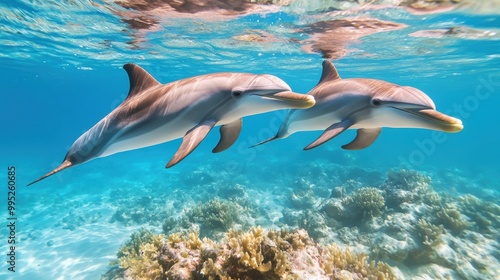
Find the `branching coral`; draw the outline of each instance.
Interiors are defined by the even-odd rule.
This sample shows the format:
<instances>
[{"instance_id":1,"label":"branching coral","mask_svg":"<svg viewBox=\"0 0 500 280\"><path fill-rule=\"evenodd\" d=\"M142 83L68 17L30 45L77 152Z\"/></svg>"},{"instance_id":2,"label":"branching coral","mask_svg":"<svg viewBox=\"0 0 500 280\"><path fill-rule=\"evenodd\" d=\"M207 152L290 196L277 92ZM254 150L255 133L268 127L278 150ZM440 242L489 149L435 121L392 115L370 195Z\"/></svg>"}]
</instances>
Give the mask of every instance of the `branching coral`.
<instances>
[{"instance_id":1,"label":"branching coral","mask_svg":"<svg viewBox=\"0 0 500 280\"><path fill-rule=\"evenodd\" d=\"M402 203L410 203L422 200L430 190L430 185L431 181L430 177L421 174L412 170L401 169L399 170L392 170L387 173L387 177L381 187L385 192L386 203L389 208L394 208L399 209Z\"/></svg>"},{"instance_id":2,"label":"branching coral","mask_svg":"<svg viewBox=\"0 0 500 280\"><path fill-rule=\"evenodd\" d=\"M341 222L345 226L352 226L372 219L372 218L381 216L385 208L385 200L382 194L383 192L377 188L367 187L363 187L357 189L349 195L343 196L343 198L331 198L325 201L320 209L329 217ZM330 224L334 224L336 223L328 222Z\"/></svg>"},{"instance_id":3,"label":"branching coral","mask_svg":"<svg viewBox=\"0 0 500 280\"><path fill-rule=\"evenodd\" d=\"M231 260L237 261L237 267L239 267L240 272L245 271L256 270L262 273L267 272L271 269L272 265L271 261L266 259L263 254L263 249L264 231L259 226L246 233L240 234L235 231L230 231L228 235L228 243L231 253L230 260L228 265L231 266L235 264Z\"/></svg>"},{"instance_id":4,"label":"branching coral","mask_svg":"<svg viewBox=\"0 0 500 280\"><path fill-rule=\"evenodd\" d=\"M391 269L386 263L380 262L376 263L373 261L368 263L368 256L365 254L359 254L353 253L348 247L344 250L333 244L322 248L321 253L323 257L322 267L327 275L331 275L333 279L340 279L339 275L343 275L343 279L396 279L396 278Z\"/></svg>"},{"instance_id":5,"label":"branching coral","mask_svg":"<svg viewBox=\"0 0 500 280\"><path fill-rule=\"evenodd\" d=\"M214 198L204 203L199 202L194 206L184 208L180 216L174 219L171 214L164 218L162 227L165 234L185 229L198 230L203 237L221 237L225 231L233 227L237 223L244 228L248 228L247 224L251 217L255 214L253 205L250 200L244 197L232 198L230 200Z\"/></svg>"},{"instance_id":6,"label":"branching coral","mask_svg":"<svg viewBox=\"0 0 500 280\"><path fill-rule=\"evenodd\" d=\"M275 242L268 237L263 229L259 227L255 227L248 232L244 233L233 230L228 232L226 236L226 243L217 244L206 238L202 241L198 238L196 233L186 236L179 234L173 234L169 236L169 241L162 250L162 259L166 265L167 271L167 275L171 273L172 268L176 268L177 263L183 263L191 255L192 268L191 275L196 275L200 278L209 279L249 279L277 279L287 271L287 261L284 252L279 251ZM280 236L274 233L275 240ZM188 277L179 279L191 279Z\"/></svg>"},{"instance_id":7,"label":"branching coral","mask_svg":"<svg viewBox=\"0 0 500 280\"><path fill-rule=\"evenodd\" d=\"M419 219L416 229L418 234L421 239L422 243L426 248L431 249L444 242L442 236L445 231L442 225L437 226L423 219Z\"/></svg>"},{"instance_id":8,"label":"branching coral","mask_svg":"<svg viewBox=\"0 0 500 280\"><path fill-rule=\"evenodd\" d=\"M493 228L500 228L500 206L494 203L482 200L472 195L466 195L459 198L459 207L463 214L467 215L475 224L480 231L484 233L491 233Z\"/></svg>"},{"instance_id":9,"label":"branching coral","mask_svg":"<svg viewBox=\"0 0 500 280\"><path fill-rule=\"evenodd\" d=\"M229 231L223 241L217 244L208 238L200 239L197 232L181 233L172 234L165 240L164 236L153 234L147 231L136 233L119 254L119 262L133 265L121 266L126 269L125 274L134 279L289 279L321 279L336 278L340 275L344 275L348 279L395 279L391 269L384 263L369 262L366 255L353 253L349 249L343 250L334 245L324 246L315 243L307 234L306 230L284 231L264 230L259 227L254 227L249 232Z\"/></svg>"},{"instance_id":10,"label":"branching coral","mask_svg":"<svg viewBox=\"0 0 500 280\"><path fill-rule=\"evenodd\" d=\"M342 271L353 279L355 276L368 279L395 279L390 267L384 263L375 264L374 262L368 263L366 254L355 254L348 249L344 252L334 245L324 247L315 243L304 230L297 230L292 232L284 231L268 231L266 235L261 228L253 228L249 233L242 233L233 231L228 234L228 257L218 267L213 260L206 263L213 273L223 279L227 277L234 279L302 279L334 277ZM221 259L219 256L219 264Z\"/></svg>"},{"instance_id":11,"label":"branching coral","mask_svg":"<svg viewBox=\"0 0 500 280\"><path fill-rule=\"evenodd\" d=\"M203 204L199 203L185 214L190 223L196 223L200 225L200 231L210 236L213 231L226 231L232 227L238 221L240 216L243 212L243 208L236 203L229 201L215 198Z\"/></svg>"},{"instance_id":12,"label":"branching coral","mask_svg":"<svg viewBox=\"0 0 500 280\"><path fill-rule=\"evenodd\" d=\"M443 224L445 228L449 229L455 233L460 233L464 230L470 227L470 223L469 223L455 206L447 203L444 207L440 207L440 209L436 212L436 216L439 223Z\"/></svg>"},{"instance_id":13,"label":"branching coral","mask_svg":"<svg viewBox=\"0 0 500 280\"><path fill-rule=\"evenodd\" d=\"M368 218L380 216L385 205L385 201L381 191L375 188L369 187L364 187L356 190L350 195L342 200L342 204L345 205L348 211L352 211L357 214L358 217Z\"/></svg>"},{"instance_id":14,"label":"branching coral","mask_svg":"<svg viewBox=\"0 0 500 280\"><path fill-rule=\"evenodd\" d=\"M384 185L389 185L395 187L399 189L407 190L411 191L419 187L423 186L427 186L431 184L431 178L416 171L412 170L402 169L396 170L390 170L387 174L387 178L384 183Z\"/></svg>"},{"instance_id":15,"label":"branching coral","mask_svg":"<svg viewBox=\"0 0 500 280\"><path fill-rule=\"evenodd\" d=\"M163 247L159 253L159 262L165 272L166 279L191 279L195 275L199 275L199 271L201 264L201 260L203 256L209 256L209 252L215 250L215 243L208 239L201 240L199 237L198 232L195 231L182 234L178 233L170 234L165 245Z\"/></svg>"},{"instance_id":16,"label":"branching coral","mask_svg":"<svg viewBox=\"0 0 500 280\"><path fill-rule=\"evenodd\" d=\"M168 216L163 220L162 227L164 233L167 233L174 229L177 225L177 220L174 218L170 216Z\"/></svg>"},{"instance_id":17,"label":"branching coral","mask_svg":"<svg viewBox=\"0 0 500 280\"><path fill-rule=\"evenodd\" d=\"M159 252L163 245L164 235L160 234L156 234L151 231L145 230L140 230L140 231L132 234L130 240L124 245L120 249L117 254L119 264L121 268L126 269L126 274L135 279L162 279L164 272L158 261Z\"/></svg>"}]
</instances>

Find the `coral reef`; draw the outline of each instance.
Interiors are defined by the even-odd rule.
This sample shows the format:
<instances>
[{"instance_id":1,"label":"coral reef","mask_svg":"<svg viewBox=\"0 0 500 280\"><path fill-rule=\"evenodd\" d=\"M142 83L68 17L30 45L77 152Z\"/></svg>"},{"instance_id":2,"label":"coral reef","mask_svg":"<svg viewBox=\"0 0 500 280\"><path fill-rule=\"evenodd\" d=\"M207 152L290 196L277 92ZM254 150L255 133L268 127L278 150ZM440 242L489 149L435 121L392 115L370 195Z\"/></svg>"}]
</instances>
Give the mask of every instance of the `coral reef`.
<instances>
[{"instance_id":1,"label":"coral reef","mask_svg":"<svg viewBox=\"0 0 500 280\"><path fill-rule=\"evenodd\" d=\"M214 243L206 239L203 241L199 238L198 234L195 230L184 235L180 233L176 233L169 235L167 242L157 253L159 255L158 262L161 266L164 272L164 274L156 276L162 279L191 279L196 273L200 266L201 256L214 249Z\"/></svg>"},{"instance_id":2,"label":"coral reef","mask_svg":"<svg viewBox=\"0 0 500 280\"><path fill-rule=\"evenodd\" d=\"M178 218L171 217L171 215L164 217L162 226L165 234L186 229L195 230L199 231L202 237L222 237L223 233L236 226L242 228L249 228L249 224L252 219L254 212L250 202L246 198L242 198L231 200L213 198L204 203L199 202L191 207L185 207ZM243 205L239 204L238 202L242 203Z\"/></svg>"},{"instance_id":3,"label":"coral reef","mask_svg":"<svg viewBox=\"0 0 500 280\"><path fill-rule=\"evenodd\" d=\"M127 279L288 279L372 279L397 279L390 266L382 262L368 262L368 255L353 253L348 247L344 250L334 244L326 246L320 245L313 241L304 230L286 231L264 230L259 227L253 227L249 232L243 232L232 230L227 233L222 242L216 242L206 238L200 239L197 232L190 232L186 234L174 233L167 238L144 231L133 234L130 241L119 250L118 261L122 270L112 269L116 274L114 280L123 277ZM109 279L114 279L108 274Z\"/></svg>"},{"instance_id":4,"label":"coral reef","mask_svg":"<svg viewBox=\"0 0 500 280\"><path fill-rule=\"evenodd\" d=\"M326 215L339 221L346 225L350 225L362 223L365 220L375 217L381 216L384 210L385 205L385 201L381 191L379 189L371 187L363 187L356 190L350 194L342 198L329 198L324 204L321 209Z\"/></svg>"},{"instance_id":5,"label":"coral reef","mask_svg":"<svg viewBox=\"0 0 500 280\"><path fill-rule=\"evenodd\" d=\"M373 217L380 216L385 205L385 201L381 191L379 189L370 187L364 187L357 190L349 196L343 199L342 202L343 204L352 215L358 218L361 217Z\"/></svg>"},{"instance_id":6,"label":"coral reef","mask_svg":"<svg viewBox=\"0 0 500 280\"><path fill-rule=\"evenodd\" d=\"M419 219L416 229L418 235L421 239L422 244L426 246L429 250L436 247L444 242L443 237L443 233L446 231L442 225L437 226L429 222L424 219Z\"/></svg>"},{"instance_id":7,"label":"coral reef","mask_svg":"<svg viewBox=\"0 0 500 280\"><path fill-rule=\"evenodd\" d=\"M305 210L299 211L288 209L284 209L282 213L283 216L280 220L290 228L300 228L305 229L312 238L316 240L319 240L328 236L332 234L330 229L337 225L335 221L331 219L327 219L317 211L309 210Z\"/></svg>"},{"instance_id":8,"label":"coral reef","mask_svg":"<svg viewBox=\"0 0 500 280\"><path fill-rule=\"evenodd\" d=\"M120 248L117 254L119 266L123 269L126 276L132 279L161 279L164 272L158 261L159 252L163 245L165 236L161 234L156 234L151 231L143 229L132 234L130 240Z\"/></svg>"},{"instance_id":9,"label":"coral reef","mask_svg":"<svg viewBox=\"0 0 500 280\"><path fill-rule=\"evenodd\" d=\"M212 176L213 173L205 168L198 168L192 173L178 180L179 185L188 184L195 195L188 195L180 188L162 189L160 185L144 185L135 193L124 193L119 189L110 191L110 198L116 207L109 221L113 223L119 223L126 226L133 225L148 225L155 226L162 225L164 234L185 229L199 230L201 236L213 237L220 235L231 227L236 226L249 228L248 224L255 212L255 205L249 197L246 186L240 184L228 183L229 174L221 172L220 176ZM219 198L214 198L214 194L216 193Z\"/></svg>"},{"instance_id":10,"label":"coral reef","mask_svg":"<svg viewBox=\"0 0 500 280\"><path fill-rule=\"evenodd\" d=\"M447 204L443 207L440 207L436 213L437 221L448 229L452 231L456 234L460 233L469 227L470 225L465 219L461 213L456 207L451 204Z\"/></svg>"},{"instance_id":11,"label":"coral reef","mask_svg":"<svg viewBox=\"0 0 500 280\"><path fill-rule=\"evenodd\" d=\"M391 170L387 173L387 177L381 186L381 189L384 190L385 194L386 203L389 208L400 209L402 203L413 203L423 198L430 191L431 178L412 170L401 169L399 170Z\"/></svg>"},{"instance_id":12,"label":"coral reef","mask_svg":"<svg viewBox=\"0 0 500 280\"><path fill-rule=\"evenodd\" d=\"M480 232L485 234L489 234L493 233L493 229L500 229L500 206L492 202L482 200L472 195L465 195L458 198L458 206L461 210L475 225Z\"/></svg>"},{"instance_id":13,"label":"coral reef","mask_svg":"<svg viewBox=\"0 0 500 280\"><path fill-rule=\"evenodd\" d=\"M383 179L380 172L371 170L362 172L357 169L312 161L309 166L298 168L295 176L284 177L272 183L266 181L266 175L262 176L263 184L249 187L244 175L238 183L231 183L227 174L206 179L211 170L199 170L198 175L205 178L184 178L193 184L195 196L183 197L184 204L169 203L162 218L164 230L170 236L159 243L146 240L140 252L147 252L147 260L136 254L120 254L121 270L115 268L114 272L132 278L144 272L133 265L143 261L164 279L372 279L424 277L447 277L453 279L494 279L498 272L498 263L500 208L497 204L470 195L456 196L436 192L429 176L413 170L390 170ZM271 228L279 227L281 231L257 229L246 230L258 224ZM370 174L371 187L367 187L366 174ZM182 190L169 195L183 195ZM385 263L391 263L390 269Z\"/></svg>"},{"instance_id":14,"label":"coral reef","mask_svg":"<svg viewBox=\"0 0 500 280\"><path fill-rule=\"evenodd\" d=\"M213 234L213 232L224 232L231 228L236 222L241 222L240 217L244 209L236 203L230 201L214 198L205 203L199 203L194 207L188 210L185 216L188 224L197 223L200 227L200 231L208 236Z\"/></svg>"},{"instance_id":15,"label":"coral reef","mask_svg":"<svg viewBox=\"0 0 500 280\"><path fill-rule=\"evenodd\" d=\"M384 185L389 185L401 189L412 191L420 187L427 188L431 182L431 178L413 170L400 169L398 170L391 170L387 172L387 177L385 181L384 180Z\"/></svg>"},{"instance_id":16,"label":"coral reef","mask_svg":"<svg viewBox=\"0 0 500 280\"><path fill-rule=\"evenodd\" d=\"M251 228L250 232L244 233L233 231L229 232L227 236L227 245L221 248L223 251L215 255L215 259L210 258L204 268L203 273L210 278L218 277L225 278L246 279L244 278L274 279L284 275L287 270L284 253L279 251L271 240L267 239L261 227Z\"/></svg>"},{"instance_id":17,"label":"coral reef","mask_svg":"<svg viewBox=\"0 0 500 280\"><path fill-rule=\"evenodd\" d=\"M320 252L326 261L323 264L323 268L328 275L336 276L336 279L396 279L396 278L390 266L383 262L376 263L373 261L368 263L368 256L365 254L358 254L351 252L349 248L343 250L334 244L327 246ZM349 271L351 275L344 272Z\"/></svg>"}]
</instances>

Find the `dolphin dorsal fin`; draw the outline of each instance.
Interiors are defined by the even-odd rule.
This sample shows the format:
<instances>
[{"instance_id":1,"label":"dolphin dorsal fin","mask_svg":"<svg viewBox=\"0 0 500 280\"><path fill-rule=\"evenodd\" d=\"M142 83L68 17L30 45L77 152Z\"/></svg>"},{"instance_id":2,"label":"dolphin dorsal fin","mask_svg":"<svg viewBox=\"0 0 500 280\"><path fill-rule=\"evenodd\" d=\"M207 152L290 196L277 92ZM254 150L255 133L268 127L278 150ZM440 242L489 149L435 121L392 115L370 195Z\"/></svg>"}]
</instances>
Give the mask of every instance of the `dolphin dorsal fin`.
<instances>
[{"instance_id":1,"label":"dolphin dorsal fin","mask_svg":"<svg viewBox=\"0 0 500 280\"><path fill-rule=\"evenodd\" d=\"M143 90L153 86L159 85L160 83L145 70L136 64L129 63L122 66L126 70L129 77L130 85L129 93L128 94L127 99L142 91Z\"/></svg>"},{"instance_id":2,"label":"dolphin dorsal fin","mask_svg":"<svg viewBox=\"0 0 500 280\"><path fill-rule=\"evenodd\" d=\"M320 84L327 81L331 81L333 80L340 79L340 77L335 67L332 62L328 61L329 60L324 60L322 66L323 64L323 68L322 75L318 84Z\"/></svg>"}]
</instances>

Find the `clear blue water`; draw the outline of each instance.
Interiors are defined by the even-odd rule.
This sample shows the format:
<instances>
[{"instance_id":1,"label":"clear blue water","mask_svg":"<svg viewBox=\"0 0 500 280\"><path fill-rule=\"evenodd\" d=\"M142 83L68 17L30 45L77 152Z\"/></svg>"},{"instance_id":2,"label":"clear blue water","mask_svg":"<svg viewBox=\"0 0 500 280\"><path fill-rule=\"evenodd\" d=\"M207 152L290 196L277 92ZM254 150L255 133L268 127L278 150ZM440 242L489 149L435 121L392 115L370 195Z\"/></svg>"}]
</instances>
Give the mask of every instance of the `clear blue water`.
<instances>
[{"instance_id":1,"label":"clear blue water","mask_svg":"<svg viewBox=\"0 0 500 280\"><path fill-rule=\"evenodd\" d=\"M181 178L201 168L231 173L235 184L243 176L247 184L262 188L295 176L296 170L318 160L326 164L354 165L383 172L392 168L408 168L434 175L435 187L462 194L469 193L499 203L499 178L500 139L498 109L500 99L500 11L459 9L440 13L417 15L400 8L354 10L345 16L328 11L308 10L301 6L220 19L192 14L155 16L159 23L147 29L134 29L123 20L127 17L140 15L140 11L124 8L115 3L86 1L4 1L0 6L0 97L1 111L0 156L3 170L10 165L16 166L18 179L18 270L15 274L8 272L4 261L0 275L9 279L95 279L107 270L107 263L132 230L140 226L106 225L109 213L102 210L99 227L77 228L79 239L63 238L70 230L61 227L61 219L69 213L92 214L107 202L112 210L114 201L101 199L108 189L130 189L130 195L141 195L137 189L152 183L165 193L177 188L189 195L191 185L179 185ZM354 138L354 131L349 131L315 150L305 152L301 149L314 140L321 132L298 133L252 150L246 147L271 136L284 112L274 112L245 118L243 131L234 146L219 155L210 152L219 137L215 130L191 155L172 169L166 170L164 166L180 144L180 140L95 160L65 171L28 188L24 186L59 164L72 142L120 103L128 91L128 78L121 66L129 62L137 63L163 83L197 75L229 71L273 74L283 79L297 92L306 93L315 86L321 73L322 54L305 52L302 48L309 35L299 30L314 21L347 17L369 17L405 24L407 28L374 34L346 43L347 55L333 60L341 76L374 78L419 88L431 97L439 110L461 119L465 129L458 134L445 134L443 142L433 140L434 131L412 129L384 129L376 142L369 148L359 151L342 151L339 147ZM445 29L457 26L467 28L464 32L439 38L417 37L408 35L420 30ZM248 42L236 40L234 36L257 32L262 30L274 37L268 42ZM446 183L437 176L446 172L462 179L463 184ZM7 249L6 242L2 237L2 256ZM0 172L1 179L6 182L6 172ZM126 190L119 199L129 196Z\"/></svg>"}]
</instances>

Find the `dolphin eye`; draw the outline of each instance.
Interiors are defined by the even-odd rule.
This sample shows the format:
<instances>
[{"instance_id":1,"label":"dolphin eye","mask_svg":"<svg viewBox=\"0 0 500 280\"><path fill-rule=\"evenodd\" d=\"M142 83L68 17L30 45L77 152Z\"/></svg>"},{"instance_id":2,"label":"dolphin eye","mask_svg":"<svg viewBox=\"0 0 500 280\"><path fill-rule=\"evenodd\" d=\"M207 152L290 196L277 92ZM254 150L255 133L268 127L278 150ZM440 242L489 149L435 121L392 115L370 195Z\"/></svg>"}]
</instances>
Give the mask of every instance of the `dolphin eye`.
<instances>
[{"instance_id":1,"label":"dolphin eye","mask_svg":"<svg viewBox=\"0 0 500 280\"><path fill-rule=\"evenodd\" d=\"M232 92L232 96L236 98L238 98L242 96L243 95L243 91L239 90L236 90Z\"/></svg>"},{"instance_id":2,"label":"dolphin eye","mask_svg":"<svg viewBox=\"0 0 500 280\"><path fill-rule=\"evenodd\" d=\"M373 106L378 107L382 105L382 103L380 99L372 99L372 100L371 102Z\"/></svg>"}]
</instances>

